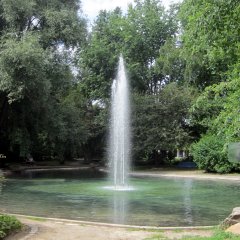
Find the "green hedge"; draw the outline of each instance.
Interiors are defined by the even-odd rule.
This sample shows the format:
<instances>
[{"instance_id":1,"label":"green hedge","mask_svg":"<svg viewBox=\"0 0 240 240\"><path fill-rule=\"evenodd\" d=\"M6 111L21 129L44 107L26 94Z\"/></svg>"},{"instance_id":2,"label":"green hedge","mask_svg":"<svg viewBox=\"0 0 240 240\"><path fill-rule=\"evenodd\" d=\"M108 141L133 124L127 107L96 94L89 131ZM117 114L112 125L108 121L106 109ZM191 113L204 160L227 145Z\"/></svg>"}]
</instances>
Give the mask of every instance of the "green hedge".
<instances>
[{"instance_id":1,"label":"green hedge","mask_svg":"<svg viewBox=\"0 0 240 240\"><path fill-rule=\"evenodd\" d=\"M224 139L219 136L208 134L201 138L199 142L192 144L191 149L191 153L193 157L194 162L196 163L199 168L208 172L226 173L231 172L234 168L233 164L228 161L227 152L223 150L224 148Z\"/></svg>"},{"instance_id":2,"label":"green hedge","mask_svg":"<svg viewBox=\"0 0 240 240\"><path fill-rule=\"evenodd\" d=\"M0 215L0 239L4 239L4 237L5 237L11 233L21 229L22 225L15 217L6 215Z\"/></svg>"}]
</instances>

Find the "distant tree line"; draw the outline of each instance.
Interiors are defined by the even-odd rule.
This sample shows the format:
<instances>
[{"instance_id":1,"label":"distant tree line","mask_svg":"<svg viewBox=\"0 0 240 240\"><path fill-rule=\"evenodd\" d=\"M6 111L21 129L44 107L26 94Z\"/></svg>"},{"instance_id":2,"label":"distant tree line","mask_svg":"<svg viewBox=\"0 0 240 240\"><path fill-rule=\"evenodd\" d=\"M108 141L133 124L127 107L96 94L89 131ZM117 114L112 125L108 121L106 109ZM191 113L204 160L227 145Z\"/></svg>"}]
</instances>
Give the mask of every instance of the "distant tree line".
<instances>
[{"instance_id":1,"label":"distant tree line","mask_svg":"<svg viewBox=\"0 0 240 240\"><path fill-rule=\"evenodd\" d=\"M189 151L199 167L208 171L226 172L239 170L239 164L230 163L227 158L228 143L240 141L239 97L240 93L240 29L239 25L240 11L240 4L238 0L223 1L197 0L185 0L180 4L172 4L168 10L158 0L135 0L134 4L130 4L126 14L119 7L112 11L100 11L90 32L87 27L87 19L82 17L80 1L72 0L1 0L0 5L0 153L4 153L14 160L20 159L31 153L36 160L56 158L61 162L82 156L88 164L96 158L105 159L108 128L111 85L116 73L117 64L120 53L124 56L132 91L133 163L138 164L151 164L158 165L172 162L178 149Z\"/></svg>"}]
</instances>

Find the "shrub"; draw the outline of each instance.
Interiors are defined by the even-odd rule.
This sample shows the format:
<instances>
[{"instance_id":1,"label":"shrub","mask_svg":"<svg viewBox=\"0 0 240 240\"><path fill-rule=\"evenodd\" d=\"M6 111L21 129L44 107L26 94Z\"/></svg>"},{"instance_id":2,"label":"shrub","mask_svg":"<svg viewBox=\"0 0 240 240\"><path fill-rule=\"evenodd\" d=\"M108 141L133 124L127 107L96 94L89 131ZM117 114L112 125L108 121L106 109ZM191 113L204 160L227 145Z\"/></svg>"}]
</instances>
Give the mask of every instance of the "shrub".
<instances>
[{"instance_id":1,"label":"shrub","mask_svg":"<svg viewBox=\"0 0 240 240\"><path fill-rule=\"evenodd\" d=\"M0 239L2 239L11 233L21 229L22 225L15 217L6 215L0 215Z\"/></svg>"},{"instance_id":2,"label":"shrub","mask_svg":"<svg viewBox=\"0 0 240 240\"><path fill-rule=\"evenodd\" d=\"M208 171L208 172L227 173L233 170L234 169L233 164L229 162L227 156L227 152L223 150L224 148L224 139L218 136L214 135L207 134L201 138L199 142L192 144L191 149L191 153L193 157L194 162L196 163L199 169L202 169Z\"/></svg>"}]
</instances>

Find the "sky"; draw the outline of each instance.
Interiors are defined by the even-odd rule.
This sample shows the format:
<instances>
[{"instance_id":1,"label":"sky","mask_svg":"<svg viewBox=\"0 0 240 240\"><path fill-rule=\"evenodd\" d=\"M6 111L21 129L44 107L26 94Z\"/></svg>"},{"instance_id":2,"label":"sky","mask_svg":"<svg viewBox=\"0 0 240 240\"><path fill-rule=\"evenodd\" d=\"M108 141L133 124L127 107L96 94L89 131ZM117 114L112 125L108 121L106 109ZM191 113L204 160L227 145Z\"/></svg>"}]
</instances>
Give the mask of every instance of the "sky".
<instances>
[{"instance_id":1,"label":"sky","mask_svg":"<svg viewBox=\"0 0 240 240\"><path fill-rule=\"evenodd\" d=\"M133 0L81 0L82 4L82 6L83 14L87 16L92 23L94 19L97 16L99 11L102 10L106 9L107 10L112 10L116 8L117 6L121 7L123 11L126 11L129 3L133 3ZM170 5L168 4L175 3L180 1L182 0L162 0L163 5L167 7Z\"/></svg>"}]
</instances>

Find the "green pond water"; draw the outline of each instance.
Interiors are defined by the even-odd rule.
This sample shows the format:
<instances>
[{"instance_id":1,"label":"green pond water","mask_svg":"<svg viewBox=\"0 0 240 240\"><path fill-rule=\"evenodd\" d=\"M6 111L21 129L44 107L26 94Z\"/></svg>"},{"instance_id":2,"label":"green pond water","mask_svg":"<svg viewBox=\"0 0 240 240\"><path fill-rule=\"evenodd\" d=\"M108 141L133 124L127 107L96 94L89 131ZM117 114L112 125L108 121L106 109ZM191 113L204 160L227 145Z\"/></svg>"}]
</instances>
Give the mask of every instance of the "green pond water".
<instances>
[{"instance_id":1,"label":"green pond water","mask_svg":"<svg viewBox=\"0 0 240 240\"><path fill-rule=\"evenodd\" d=\"M102 175L94 172L60 171L55 172L51 171L45 171L43 172L29 172L21 176L16 176L5 181L0 188L0 211L21 214L40 216L82 220L100 222L115 223L135 225L168 226L185 226L214 225L219 224L222 220L228 216L232 209L240 204L240 182L224 181L183 179L179 178L132 178L130 184L135 189L132 191L113 191L105 188L110 185Z\"/></svg>"}]
</instances>

